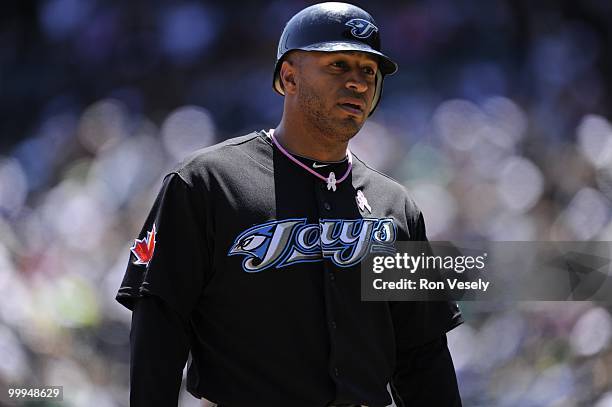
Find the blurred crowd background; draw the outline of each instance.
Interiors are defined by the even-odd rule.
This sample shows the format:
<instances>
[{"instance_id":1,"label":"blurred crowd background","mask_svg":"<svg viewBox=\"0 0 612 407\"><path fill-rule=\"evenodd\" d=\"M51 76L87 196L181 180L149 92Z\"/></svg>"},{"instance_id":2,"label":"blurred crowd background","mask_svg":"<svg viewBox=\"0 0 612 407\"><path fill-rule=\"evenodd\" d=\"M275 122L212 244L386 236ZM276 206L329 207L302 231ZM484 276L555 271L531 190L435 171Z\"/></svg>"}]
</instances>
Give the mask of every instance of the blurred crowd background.
<instances>
[{"instance_id":1,"label":"blurred crowd background","mask_svg":"<svg viewBox=\"0 0 612 407\"><path fill-rule=\"evenodd\" d=\"M310 2L292 0L263 2L179 1L25 0L5 3L0 17L0 389L4 401L8 385L64 385L64 402L51 405L111 407L128 405L130 313L114 301L129 255L129 248L144 221L165 172L190 151L255 130L275 127L281 116L283 99L271 89L277 40L287 19ZM400 72L386 79L381 105L351 145L354 153L407 186L425 214L429 239L478 240L612 240L612 2L605 0L505 0L355 1L374 15L381 30L384 51L399 62ZM467 322L448 336L465 406L612 406L612 321L610 304L586 302L461 305ZM183 391L180 406L197 406L200 402Z\"/></svg>"}]
</instances>

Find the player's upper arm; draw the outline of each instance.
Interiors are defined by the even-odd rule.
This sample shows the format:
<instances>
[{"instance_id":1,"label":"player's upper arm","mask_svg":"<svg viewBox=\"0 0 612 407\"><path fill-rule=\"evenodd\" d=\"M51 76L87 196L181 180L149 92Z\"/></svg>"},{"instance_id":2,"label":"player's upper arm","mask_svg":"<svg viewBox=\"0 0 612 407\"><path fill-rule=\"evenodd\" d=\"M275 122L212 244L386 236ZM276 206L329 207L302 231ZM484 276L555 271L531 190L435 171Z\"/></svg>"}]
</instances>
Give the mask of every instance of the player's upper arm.
<instances>
[{"instance_id":1,"label":"player's upper arm","mask_svg":"<svg viewBox=\"0 0 612 407\"><path fill-rule=\"evenodd\" d=\"M155 295L162 299L179 313L186 320L199 299L204 283L204 275L208 262L204 229L203 209L192 188L177 173L172 173L167 176L139 235L130 248L130 257L123 281L116 298L120 303L132 310L136 300L144 295Z\"/></svg>"}]
</instances>

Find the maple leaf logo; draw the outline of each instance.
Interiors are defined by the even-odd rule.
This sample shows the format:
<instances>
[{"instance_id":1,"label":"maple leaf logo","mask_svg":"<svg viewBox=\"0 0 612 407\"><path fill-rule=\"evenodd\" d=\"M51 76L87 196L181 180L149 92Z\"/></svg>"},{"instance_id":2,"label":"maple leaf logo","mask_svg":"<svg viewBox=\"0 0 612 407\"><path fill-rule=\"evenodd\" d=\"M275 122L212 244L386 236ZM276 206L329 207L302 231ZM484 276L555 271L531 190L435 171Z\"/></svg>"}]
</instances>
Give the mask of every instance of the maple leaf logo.
<instances>
[{"instance_id":1,"label":"maple leaf logo","mask_svg":"<svg viewBox=\"0 0 612 407\"><path fill-rule=\"evenodd\" d=\"M147 265L153 256L154 251L155 247L156 227L154 223L151 231L147 232L147 237L142 239L135 239L134 243L130 250L136 258L133 264L140 265Z\"/></svg>"}]
</instances>

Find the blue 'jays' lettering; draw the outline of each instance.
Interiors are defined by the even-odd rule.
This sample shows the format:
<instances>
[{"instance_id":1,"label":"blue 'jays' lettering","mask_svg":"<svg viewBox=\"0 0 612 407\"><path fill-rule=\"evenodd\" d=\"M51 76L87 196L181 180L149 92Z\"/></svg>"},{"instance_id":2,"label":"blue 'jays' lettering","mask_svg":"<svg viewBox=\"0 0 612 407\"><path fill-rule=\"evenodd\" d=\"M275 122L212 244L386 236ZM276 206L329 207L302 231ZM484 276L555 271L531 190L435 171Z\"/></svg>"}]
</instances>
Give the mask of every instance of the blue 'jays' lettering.
<instances>
[{"instance_id":1,"label":"blue 'jays' lettering","mask_svg":"<svg viewBox=\"0 0 612 407\"><path fill-rule=\"evenodd\" d=\"M335 219L323 219L317 224L308 224L306 218L295 218L269 222L249 228L237 237L227 255L244 255L243 268L246 272L258 272L273 266L277 268L301 262L321 261L324 257L341 267L349 267L359 263L369 252L393 251L393 244L396 239L396 229L392 219L357 219L353 220Z\"/></svg>"}]
</instances>

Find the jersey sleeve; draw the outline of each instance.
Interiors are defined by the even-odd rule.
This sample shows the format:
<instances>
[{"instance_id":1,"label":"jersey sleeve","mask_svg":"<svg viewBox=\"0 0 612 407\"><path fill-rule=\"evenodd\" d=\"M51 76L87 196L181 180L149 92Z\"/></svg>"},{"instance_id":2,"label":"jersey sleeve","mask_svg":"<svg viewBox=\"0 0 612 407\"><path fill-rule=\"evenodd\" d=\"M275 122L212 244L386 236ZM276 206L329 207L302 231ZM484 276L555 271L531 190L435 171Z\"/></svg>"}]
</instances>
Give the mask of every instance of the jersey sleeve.
<instances>
[{"instance_id":1,"label":"jersey sleeve","mask_svg":"<svg viewBox=\"0 0 612 407\"><path fill-rule=\"evenodd\" d=\"M207 253L204 236L204 224L202 204L188 184L176 173L172 173L167 176L139 235L130 248L130 257L122 283L116 296L116 301L133 311L136 301L141 297L150 295L159 297L186 320L199 299L203 286L205 268L207 264Z\"/></svg>"},{"instance_id":2,"label":"jersey sleeve","mask_svg":"<svg viewBox=\"0 0 612 407\"><path fill-rule=\"evenodd\" d=\"M391 302L390 306L397 344L399 349L414 347L435 340L462 323L463 319L458 306L454 301L404 301L402 302ZM421 212L416 208L409 217L410 241L428 242L426 234L424 218ZM430 244L425 242L425 250L431 252Z\"/></svg>"}]
</instances>

